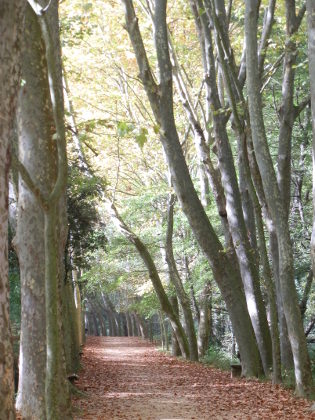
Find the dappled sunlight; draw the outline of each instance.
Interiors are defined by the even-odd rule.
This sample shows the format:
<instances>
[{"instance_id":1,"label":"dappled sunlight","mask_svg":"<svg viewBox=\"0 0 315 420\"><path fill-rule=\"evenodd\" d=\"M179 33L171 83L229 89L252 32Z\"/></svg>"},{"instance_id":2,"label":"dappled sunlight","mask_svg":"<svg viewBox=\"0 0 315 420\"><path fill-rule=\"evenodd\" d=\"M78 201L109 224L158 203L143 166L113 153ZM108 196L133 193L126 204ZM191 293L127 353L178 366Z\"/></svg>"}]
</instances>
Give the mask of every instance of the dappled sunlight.
<instances>
[{"instance_id":1,"label":"dappled sunlight","mask_svg":"<svg viewBox=\"0 0 315 420\"><path fill-rule=\"evenodd\" d=\"M230 377L230 372L224 372L210 366L188 362L168 356L158 351L150 344L137 338L103 337L89 337L84 351L83 362L84 369L77 386L86 393L89 398L75 399L74 403L77 409L81 410L75 419L130 420L146 420L179 419L184 420L233 419L311 419L308 409L310 404L304 400L295 399L292 393L269 383Z\"/></svg>"}]
</instances>

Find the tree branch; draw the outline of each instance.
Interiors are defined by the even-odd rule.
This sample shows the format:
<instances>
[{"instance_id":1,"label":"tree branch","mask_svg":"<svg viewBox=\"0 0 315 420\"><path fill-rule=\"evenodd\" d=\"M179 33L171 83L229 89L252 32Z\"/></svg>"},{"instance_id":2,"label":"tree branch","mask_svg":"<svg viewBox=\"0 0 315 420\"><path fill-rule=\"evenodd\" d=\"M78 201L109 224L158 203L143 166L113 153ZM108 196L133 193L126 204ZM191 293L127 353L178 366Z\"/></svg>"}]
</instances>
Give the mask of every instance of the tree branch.
<instances>
[{"instance_id":1,"label":"tree branch","mask_svg":"<svg viewBox=\"0 0 315 420\"><path fill-rule=\"evenodd\" d=\"M28 188L34 195L38 201L43 210L46 211L48 208L48 202L40 190L35 184L27 169L17 157L15 153L13 151L12 153L12 164L13 168L19 172L23 180Z\"/></svg>"},{"instance_id":2,"label":"tree branch","mask_svg":"<svg viewBox=\"0 0 315 420\"><path fill-rule=\"evenodd\" d=\"M310 95L307 97L301 102L298 105L294 106L294 121L306 107L307 106L311 104L311 97Z\"/></svg>"},{"instance_id":3,"label":"tree branch","mask_svg":"<svg viewBox=\"0 0 315 420\"><path fill-rule=\"evenodd\" d=\"M48 10L51 0L45 8L42 8L37 1L31 0L27 0L38 17L45 46L50 95L56 131L56 136L58 159L58 170L57 179L48 199L48 203L55 203L66 188L67 176L66 140L65 139L64 110L62 87L59 86L58 70L56 62L55 48L49 24L47 20L46 11Z\"/></svg>"},{"instance_id":4,"label":"tree branch","mask_svg":"<svg viewBox=\"0 0 315 420\"><path fill-rule=\"evenodd\" d=\"M158 85L155 81L147 56L140 31L132 0L121 0L121 1L125 8L125 21L126 23L125 28L129 35L137 61L140 72L139 76L143 84L150 102L154 115L158 123L160 121Z\"/></svg>"}]
</instances>

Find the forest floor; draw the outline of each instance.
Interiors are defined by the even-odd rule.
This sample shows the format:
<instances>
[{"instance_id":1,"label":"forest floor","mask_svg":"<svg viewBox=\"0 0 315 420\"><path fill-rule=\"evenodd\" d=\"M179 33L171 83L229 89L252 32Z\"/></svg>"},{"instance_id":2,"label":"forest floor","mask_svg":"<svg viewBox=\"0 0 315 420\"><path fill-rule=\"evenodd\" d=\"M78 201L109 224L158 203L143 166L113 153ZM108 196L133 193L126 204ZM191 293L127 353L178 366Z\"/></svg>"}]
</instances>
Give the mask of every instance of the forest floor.
<instances>
[{"instance_id":1,"label":"forest floor","mask_svg":"<svg viewBox=\"0 0 315 420\"><path fill-rule=\"evenodd\" d=\"M235 378L231 378L229 372L223 372L212 367L167 356L145 341L137 338L117 337L88 337L82 357L83 368L76 386L87 394L85 398L74 397L75 420L87 419L94 420L163 420L188 420L195 419L199 420L236 419L246 420L259 419L315 419L315 413L310 412L310 403L305 400L295 398L292 392L265 382Z\"/></svg>"}]
</instances>

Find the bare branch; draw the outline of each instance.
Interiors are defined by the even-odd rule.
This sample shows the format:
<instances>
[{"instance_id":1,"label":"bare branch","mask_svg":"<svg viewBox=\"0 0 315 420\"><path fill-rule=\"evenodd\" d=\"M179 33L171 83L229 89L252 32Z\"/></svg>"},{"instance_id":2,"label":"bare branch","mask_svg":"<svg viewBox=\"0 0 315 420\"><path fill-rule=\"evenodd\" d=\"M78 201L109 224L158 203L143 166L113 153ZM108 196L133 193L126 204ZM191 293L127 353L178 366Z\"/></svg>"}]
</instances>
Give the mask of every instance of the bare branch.
<instances>
[{"instance_id":1,"label":"bare branch","mask_svg":"<svg viewBox=\"0 0 315 420\"><path fill-rule=\"evenodd\" d=\"M311 104L311 97L310 95L307 97L301 102L298 105L294 106L294 121L306 107Z\"/></svg>"},{"instance_id":2,"label":"bare branch","mask_svg":"<svg viewBox=\"0 0 315 420\"><path fill-rule=\"evenodd\" d=\"M274 20L274 15L276 0L270 0L269 3L268 7L265 12L264 21L261 37L261 38L258 50L258 66L260 75L262 74L263 70L266 53L266 50L268 46L268 42L273 24Z\"/></svg>"},{"instance_id":3,"label":"bare branch","mask_svg":"<svg viewBox=\"0 0 315 420\"><path fill-rule=\"evenodd\" d=\"M147 56L140 31L132 0L121 0L121 1L125 7L125 17L126 25L125 27L129 35L132 44L137 61L140 72L139 76L143 84L150 102L155 117L158 123L160 119L159 112L159 103L158 86L154 78Z\"/></svg>"}]
</instances>

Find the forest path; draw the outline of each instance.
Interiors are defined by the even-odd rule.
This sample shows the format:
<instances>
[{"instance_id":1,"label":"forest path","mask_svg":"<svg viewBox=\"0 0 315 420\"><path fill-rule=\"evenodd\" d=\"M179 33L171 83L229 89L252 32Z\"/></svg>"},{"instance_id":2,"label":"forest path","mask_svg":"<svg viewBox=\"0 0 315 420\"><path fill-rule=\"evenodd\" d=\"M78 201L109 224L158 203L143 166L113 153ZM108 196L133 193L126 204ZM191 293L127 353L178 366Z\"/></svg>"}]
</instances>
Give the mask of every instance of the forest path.
<instances>
[{"instance_id":1,"label":"forest path","mask_svg":"<svg viewBox=\"0 0 315 420\"><path fill-rule=\"evenodd\" d=\"M294 398L292 393L279 387L262 382L231 378L229 372L222 372L214 368L169 357L158 351L150 344L138 338L116 337L88 337L82 359L83 368L77 386L87 394L89 398L74 399L75 419L106 420L186 420L196 419L200 420L235 419L247 420L258 419L315 419L315 415L309 412L310 403L304 400Z\"/></svg>"}]
</instances>

